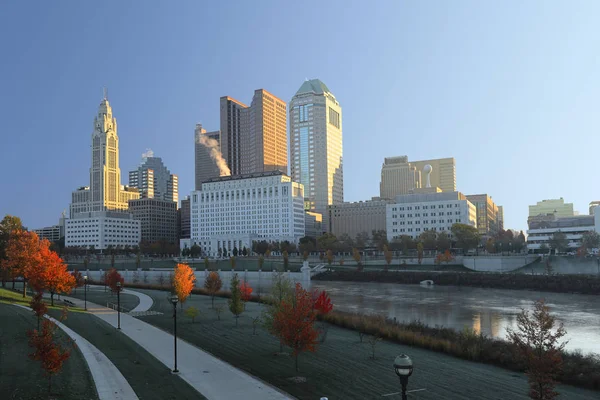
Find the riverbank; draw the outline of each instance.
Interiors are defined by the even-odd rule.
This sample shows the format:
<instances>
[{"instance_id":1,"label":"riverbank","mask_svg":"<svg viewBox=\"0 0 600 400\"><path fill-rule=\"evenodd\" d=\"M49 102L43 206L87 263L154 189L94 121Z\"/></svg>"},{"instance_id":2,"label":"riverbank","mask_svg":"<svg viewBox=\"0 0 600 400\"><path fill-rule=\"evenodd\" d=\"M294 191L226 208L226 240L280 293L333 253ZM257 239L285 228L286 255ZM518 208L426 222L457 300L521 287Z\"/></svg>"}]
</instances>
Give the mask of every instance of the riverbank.
<instances>
[{"instance_id":1,"label":"riverbank","mask_svg":"<svg viewBox=\"0 0 600 400\"><path fill-rule=\"evenodd\" d=\"M471 272L467 273L455 272L419 271L386 272L382 271L329 271L313 276L312 280L321 281L370 282L408 284L417 284L425 280L432 280L435 285L468 286L472 287L520 290L530 290L559 293L571 293L600 295L600 277L591 275L528 275L520 273L485 273Z\"/></svg>"}]
</instances>

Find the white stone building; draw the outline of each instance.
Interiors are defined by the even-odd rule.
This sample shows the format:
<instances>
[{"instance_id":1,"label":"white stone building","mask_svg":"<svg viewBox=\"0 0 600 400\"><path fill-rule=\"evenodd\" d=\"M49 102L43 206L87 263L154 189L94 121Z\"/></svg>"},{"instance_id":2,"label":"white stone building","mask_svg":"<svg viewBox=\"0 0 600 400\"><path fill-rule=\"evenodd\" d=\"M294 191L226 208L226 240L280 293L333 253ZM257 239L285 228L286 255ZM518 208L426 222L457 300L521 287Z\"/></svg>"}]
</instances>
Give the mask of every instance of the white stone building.
<instances>
[{"instance_id":1,"label":"white stone building","mask_svg":"<svg viewBox=\"0 0 600 400\"><path fill-rule=\"evenodd\" d=\"M475 206L467 200L466 196L459 192L433 192L429 193L419 193L403 195L397 195L394 203L386 205L386 227L388 240L391 241L395 238L405 235L415 238L425 231L432 230L451 234L452 225L456 223L466 224L477 227L476 210Z\"/></svg>"},{"instance_id":2,"label":"white stone building","mask_svg":"<svg viewBox=\"0 0 600 400\"><path fill-rule=\"evenodd\" d=\"M527 245L528 250L532 252L538 252L541 248L546 254L549 250L543 250L543 246L550 250L552 247L550 241L555 233L561 232L565 234L570 251L578 249L582 244L582 238L584 233L598 229L600 221L600 214L590 215L559 217L553 212L528 218Z\"/></svg>"},{"instance_id":3,"label":"white stone building","mask_svg":"<svg viewBox=\"0 0 600 400\"><path fill-rule=\"evenodd\" d=\"M88 248L93 245L96 250L106 249L110 244L113 247L120 245L138 246L141 239L141 221L133 219L133 215L128 213L115 211L100 211L96 212L91 212L84 215L80 214L77 218L70 219L66 219L65 224L65 247L83 247Z\"/></svg>"},{"instance_id":4,"label":"white stone building","mask_svg":"<svg viewBox=\"0 0 600 400\"><path fill-rule=\"evenodd\" d=\"M205 255L216 256L220 248L231 251L235 248L241 251L244 247L251 249L253 241L288 241L296 243L305 235L305 215L303 207L304 194L302 185L292 181L290 177L278 171L214 178L203 183L200 191L191 192L191 245L198 244Z\"/></svg>"}]
</instances>

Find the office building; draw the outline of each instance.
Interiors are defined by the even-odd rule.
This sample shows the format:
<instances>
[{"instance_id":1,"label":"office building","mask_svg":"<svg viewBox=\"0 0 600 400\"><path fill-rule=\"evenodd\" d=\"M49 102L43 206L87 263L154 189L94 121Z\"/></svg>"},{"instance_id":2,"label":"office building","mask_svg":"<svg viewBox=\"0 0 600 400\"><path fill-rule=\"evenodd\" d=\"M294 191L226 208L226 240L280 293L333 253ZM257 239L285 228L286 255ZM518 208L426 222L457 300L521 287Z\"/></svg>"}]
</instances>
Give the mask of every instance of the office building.
<instances>
[{"instance_id":1,"label":"office building","mask_svg":"<svg viewBox=\"0 0 600 400\"><path fill-rule=\"evenodd\" d=\"M528 250L534 252L538 252L545 247L547 253L552 247L550 241L555 233L560 232L564 233L569 243L568 244L569 249L575 250L581 247L583 234L597 229L596 223L599 215L590 215L572 216L561 217L552 212L538 214L534 216L530 216L528 220L527 243Z\"/></svg>"},{"instance_id":2,"label":"office building","mask_svg":"<svg viewBox=\"0 0 600 400\"><path fill-rule=\"evenodd\" d=\"M45 239L51 242L55 242L59 240L63 236L62 232L63 230L60 225L53 225L55 226L46 227L38 229L33 230L38 236L40 240Z\"/></svg>"},{"instance_id":3,"label":"office building","mask_svg":"<svg viewBox=\"0 0 600 400\"><path fill-rule=\"evenodd\" d=\"M75 218L70 218L65 220L65 247L93 248L97 250L103 250L110 246L114 248L118 246L138 246L141 239L141 224L139 220L134 219L132 214L120 211L99 211L80 214Z\"/></svg>"},{"instance_id":4,"label":"office building","mask_svg":"<svg viewBox=\"0 0 600 400\"><path fill-rule=\"evenodd\" d=\"M435 192L430 193L419 193L397 196L393 203L386 205L386 227L388 242L405 235L416 238L422 233L429 230L440 232L445 232L450 235L452 226L456 223L466 224L477 227L477 216L475 206L460 192Z\"/></svg>"},{"instance_id":5,"label":"office building","mask_svg":"<svg viewBox=\"0 0 600 400\"><path fill-rule=\"evenodd\" d=\"M498 210L497 219L498 230L504 230L504 217L503 206L498 206Z\"/></svg>"},{"instance_id":6,"label":"office building","mask_svg":"<svg viewBox=\"0 0 600 400\"><path fill-rule=\"evenodd\" d=\"M600 201L593 201L589 203L589 215L594 215L594 208L600 205Z\"/></svg>"},{"instance_id":7,"label":"office building","mask_svg":"<svg viewBox=\"0 0 600 400\"><path fill-rule=\"evenodd\" d=\"M70 208L70 217L74 218L79 213L116 210L127 210L129 200L139 198L138 191L121 185L121 180L119 164L119 138L117 132L117 123L105 94L100 104L97 115L94 119L93 132L91 136L92 142L91 151L92 161L90 171L90 185L81 187L72 193L72 202Z\"/></svg>"},{"instance_id":8,"label":"office building","mask_svg":"<svg viewBox=\"0 0 600 400\"><path fill-rule=\"evenodd\" d=\"M485 194L479 194L475 195L467 195L467 199L475 206L476 210L478 232L483 237L494 237L500 230L498 217L499 213L498 207L489 195Z\"/></svg>"},{"instance_id":9,"label":"office building","mask_svg":"<svg viewBox=\"0 0 600 400\"><path fill-rule=\"evenodd\" d=\"M241 143L242 135L242 113L248 106L228 96L220 97L220 125L221 137L220 146L222 154L226 161L231 175L239 175L241 172L241 157L242 147Z\"/></svg>"},{"instance_id":10,"label":"office building","mask_svg":"<svg viewBox=\"0 0 600 400\"><path fill-rule=\"evenodd\" d=\"M172 244L178 244L178 236L177 203L169 200L165 200L158 198L142 198L129 201L129 211L133 217L141 222L141 241L152 243L165 241Z\"/></svg>"},{"instance_id":11,"label":"office building","mask_svg":"<svg viewBox=\"0 0 600 400\"><path fill-rule=\"evenodd\" d=\"M543 200L536 203L536 205L529 205L529 217L534 217L540 215L552 214L558 217L571 217L577 214L574 212L573 203L565 203L562 197L559 199L553 199Z\"/></svg>"},{"instance_id":12,"label":"office building","mask_svg":"<svg viewBox=\"0 0 600 400\"><path fill-rule=\"evenodd\" d=\"M456 192L456 181L455 162L454 158L443 158L441 159L436 159L417 161L410 161L410 165L415 167L419 171L421 172L421 180L426 179L423 172L428 164L431 168L429 175L431 187L439 187L444 192ZM420 187L427 187L427 182L421 181Z\"/></svg>"},{"instance_id":13,"label":"office building","mask_svg":"<svg viewBox=\"0 0 600 400\"><path fill-rule=\"evenodd\" d=\"M223 175L228 175L228 173L221 173L218 163L218 160L214 159L220 157L215 152L221 153L220 143L221 141L221 131L216 131L208 132L203 128L201 124L196 124L195 133L195 190L200 190L202 182Z\"/></svg>"},{"instance_id":14,"label":"office building","mask_svg":"<svg viewBox=\"0 0 600 400\"><path fill-rule=\"evenodd\" d=\"M382 166L380 186L380 197L384 199L393 199L400 194L407 194L417 188L421 188L421 172L414 166L409 163L407 155L397 157L386 157Z\"/></svg>"},{"instance_id":15,"label":"office building","mask_svg":"<svg viewBox=\"0 0 600 400\"><path fill-rule=\"evenodd\" d=\"M190 208L190 199L188 195L186 198L181 200L180 207L178 211L179 227L179 235L180 239L191 239L191 225L190 217L191 219Z\"/></svg>"},{"instance_id":16,"label":"office building","mask_svg":"<svg viewBox=\"0 0 600 400\"><path fill-rule=\"evenodd\" d=\"M138 167L134 170L129 172L129 187L137 188L142 198L154 198L178 203L178 179L177 175L172 175L160 157L154 157L154 153L150 150L142 156L142 161Z\"/></svg>"},{"instance_id":17,"label":"office building","mask_svg":"<svg viewBox=\"0 0 600 400\"><path fill-rule=\"evenodd\" d=\"M306 211L305 214L305 236L316 238L324 234L323 225L323 218L322 214L314 212Z\"/></svg>"},{"instance_id":18,"label":"office building","mask_svg":"<svg viewBox=\"0 0 600 400\"><path fill-rule=\"evenodd\" d=\"M290 129L290 171L293 181L301 183L304 187L305 195L305 209L326 215L328 205L343 203L343 155L342 132L342 109L335 97L323 82L317 79L313 79L304 82L291 100L289 109Z\"/></svg>"},{"instance_id":19,"label":"office building","mask_svg":"<svg viewBox=\"0 0 600 400\"><path fill-rule=\"evenodd\" d=\"M192 192L191 197L191 243L201 246L203 253L212 256L217 255L220 249L231 251L235 248L239 250L245 248L250 249L253 241L288 241L296 243L305 235L305 216L303 206L304 193L302 185L292 181L290 177L278 171L272 171L238 176L231 176L215 178L203 183L201 190Z\"/></svg>"},{"instance_id":20,"label":"office building","mask_svg":"<svg viewBox=\"0 0 600 400\"><path fill-rule=\"evenodd\" d=\"M355 238L360 232L365 232L371 235L374 230L386 230L386 206L389 202L378 198L373 198L372 200L355 202L346 202L339 204L329 205L327 215L327 231L338 237L343 234L348 234L351 238Z\"/></svg>"}]
</instances>

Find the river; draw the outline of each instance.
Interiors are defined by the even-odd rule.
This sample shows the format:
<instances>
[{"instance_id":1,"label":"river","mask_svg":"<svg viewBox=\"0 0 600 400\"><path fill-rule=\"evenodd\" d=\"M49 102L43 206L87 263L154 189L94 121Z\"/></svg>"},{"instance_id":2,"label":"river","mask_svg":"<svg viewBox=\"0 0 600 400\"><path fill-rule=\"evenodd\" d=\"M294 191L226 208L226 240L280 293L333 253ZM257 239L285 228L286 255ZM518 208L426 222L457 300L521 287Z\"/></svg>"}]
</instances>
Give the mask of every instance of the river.
<instances>
[{"instance_id":1,"label":"river","mask_svg":"<svg viewBox=\"0 0 600 400\"><path fill-rule=\"evenodd\" d=\"M311 289L325 289L330 295L335 308L342 311L370 314L378 314L404 322L418 320L430 326L441 326L461 330L465 327L469 327L488 336L504 338L506 334L506 328L516 326L516 315L523 309L532 309L534 301L543 297L549 306L553 315L564 324L566 330L567 350L580 350L584 353L600 353L600 296L494 289L486 289L450 286L436 286L428 287L416 285L386 284L362 282L344 282L312 281Z\"/></svg>"}]
</instances>

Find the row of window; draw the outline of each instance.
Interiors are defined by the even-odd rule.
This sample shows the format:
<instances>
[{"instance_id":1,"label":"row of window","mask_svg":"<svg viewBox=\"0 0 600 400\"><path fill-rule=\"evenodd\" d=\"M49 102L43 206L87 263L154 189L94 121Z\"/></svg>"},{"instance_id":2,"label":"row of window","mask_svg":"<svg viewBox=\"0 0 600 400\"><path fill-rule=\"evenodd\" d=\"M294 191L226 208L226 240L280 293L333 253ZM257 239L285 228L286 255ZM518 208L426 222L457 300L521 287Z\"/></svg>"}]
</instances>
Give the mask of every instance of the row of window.
<instances>
[{"instance_id":1,"label":"row of window","mask_svg":"<svg viewBox=\"0 0 600 400\"><path fill-rule=\"evenodd\" d=\"M408 211L413 210L413 207L414 207L414 210L418 210L423 209L436 209L436 206L439 210L440 209L444 208L443 204L438 204L440 205L432 205L416 206L408 206L392 207L392 211L404 211L405 209ZM454 205L454 208L457 208L461 205L457 204L446 204L445 207L446 208L452 208Z\"/></svg>"}]
</instances>

